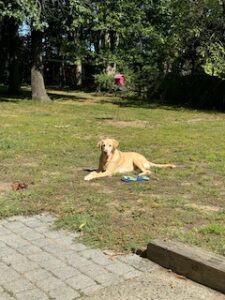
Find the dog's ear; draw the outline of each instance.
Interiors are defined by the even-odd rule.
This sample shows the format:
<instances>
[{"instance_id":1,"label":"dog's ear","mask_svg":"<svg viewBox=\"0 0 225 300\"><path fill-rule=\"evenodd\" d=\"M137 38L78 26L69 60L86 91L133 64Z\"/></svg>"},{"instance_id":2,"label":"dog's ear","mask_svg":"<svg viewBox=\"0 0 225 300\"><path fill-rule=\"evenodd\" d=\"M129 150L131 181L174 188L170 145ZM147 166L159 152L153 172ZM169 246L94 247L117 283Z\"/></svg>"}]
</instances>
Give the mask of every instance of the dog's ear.
<instances>
[{"instance_id":1,"label":"dog's ear","mask_svg":"<svg viewBox=\"0 0 225 300\"><path fill-rule=\"evenodd\" d=\"M117 140L113 139L113 146L116 150L117 147L118 149L119 143Z\"/></svg>"},{"instance_id":2,"label":"dog's ear","mask_svg":"<svg viewBox=\"0 0 225 300\"><path fill-rule=\"evenodd\" d=\"M103 141L101 140L97 143L97 147L100 148L101 148Z\"/></svg>"}]
</instances>

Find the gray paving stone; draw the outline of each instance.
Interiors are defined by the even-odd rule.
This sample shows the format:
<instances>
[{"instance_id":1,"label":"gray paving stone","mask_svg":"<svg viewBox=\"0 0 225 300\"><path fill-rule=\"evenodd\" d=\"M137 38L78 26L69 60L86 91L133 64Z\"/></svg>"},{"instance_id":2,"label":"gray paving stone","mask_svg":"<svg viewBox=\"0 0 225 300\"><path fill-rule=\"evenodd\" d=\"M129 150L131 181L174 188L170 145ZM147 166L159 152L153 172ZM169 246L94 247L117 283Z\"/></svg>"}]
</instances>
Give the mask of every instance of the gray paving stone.
<instances>
[{"instance_id":1,"label":"gray paving stone","mask_svg":"<svg viewBox=\"0 0 225 300\"><path fill-rule=\"evenodd\" d=\"M136 270L123 274L123 278L126 280L134 278L142 275L142 272L138 271L139 270Z\"/></svg>"},{"instance_id":2,"label":"gray paving stone","mask_svg":"<svg viewBox=\"0 0 225 300\"><path fill-rule=\"evenodd\" d=\"M5 263L1 261L0 262L0 277L2 273L10 269L8 265Z\"/></svg>"},{"instance_id":3,"label":"gray paving stone","mask_svg":"<svg viewBox=\"0 0 225 300\"><path fill-rule=\"evenodd\" d=\"M67 251L61 251L53 254L57 257L64 261L74 260L81 258L81 256L76 251L70 250L65 250Z\"/></svg>"},{"instance_id":4,"label":"gray paving stone","mask_svg":"<svg viewBox=\"0 0 225 300\"><path fill-rule=\"evenodd\" d=\"M66 268L67 266L66 264L59 260L53 257L50 259L45 261L39 262L39 265L43 268L49 271L53 271L58 268Z\"/></svg>"},{"instance_id":5,"label":"gray paving stone","mask_svg":"<svg viewBox=\"0 0 225 300\"><path fill-rule=\"evenodd\" d=\"M128 264L134 266L138 265L142 260L143 259L139 256L135 254L130 255L118 256L117 259L118 260L120 261Z\"/></svg>"},{"instance_id":6,"label":"gray paving stone","mask_svg":"<svg viewBox=\"0 0 225 300\"><path fill-rule=\"evenodd\" d=\"M0 291L0 300L11 300L15 299L13 296L13 298L8 294L4 292L2 294Z\"/></svg>"},{"instance_id":7,"label":"gray paving stone","mask_svg":"<svg viewBox=\"0 0 225 300\"><path fill-rule=\"evenodd\" d=\"M111 261L102 251L93 249L89 249L82 251L81 255L92 260L98 264L104 266L108 265L112 263L112 259Z\"/></svg>"},{"instance_id":8,"label":"gray paving stone","mask_svg":"<svg viewBox=\"0 0 225 300\"><path fill-rule=\"evenodd\" d=\"M75 276L71 278L66 280L66 283L72 287L73 288L78 290L80 289L84 289L84 288L92 286L96 284L96 282L87 276L80 274L79 276Z\"/></svg>"},{"instance_id":9,"label":"gray paving stone","mask_svg":"<svg viewBox=\"0 0 225 300\"><path fill-rule=\"evenodd\" d=\"M5 228L4 226L0 225L0 236L6 236L12 233L11 232L11 231Z\"/></svg>"},{"instance_id":10,"label":"gray paving stone","mask_svg":"<svg viewBox=\"0 0 225 300\"><path fill-rule=\"evenodd\" d=\"M46 280L37 281L36 284L36 286L40 288L42 290L47 293L52 290L56 289L60 287L64 287L65 285L63 281L52 276L53 277L50 277Z\"/></svg>"},{"instance_id":11,"label":"gray paving stone","mask_svg":"<svg viewBox=\"0 0 225 300\"><path fill-rule=\"evenodd\" d=\"M20 223L20 226L16 227L18 226L11 226L14 227L10 229L11 231L11 233L19 235L27 230L28 227L26 226L22 223ZM13 224L15 223L11 223L11 225Z\"/></svg>"},{"instance_id":12,"label":"gray paving stone","mask_svg":"<svg viewBox=\"0 0 225 300\"><path fill-rule=\"evenodd\" d=\"M7 247L7 245L2 241L0 241L0 249Z\"/></svg>"},{"instance_id":13,"label":"gray paving stone","mask_svg":"<svg viewBox=\"0 0 225 300\"><path fill-rule=\"evenodd\" d=\"M26 246L25 246L17 248L17 251L22 254L24 255L28 255L35 254L43 251L38 247L33 245L28 244L30 245Z\"/></svg>"},{"instance_id":14,"label":"gray paving stone","mask_svg":"<svg viewBox=\"0 0 225 300\"><path fill-rule=\"evenodd\" d=\"M80 243L73 243L70 248L72 250L76 251L77 252L86 250L88 248L86 246Z\"/></svg>"},{"instance_id":15,"label":"gray paving stone","mask_svg":"<svg viewBox=\"0 0 225 300\"><path fill-rule=\"evenodd\" d=\"M4 225L9 223L9 219L11 218L7 218L7 219L0 220L0 226L4 226Z\"/></svg>"},{"instance_id":16,"label":"gray paving stone","mask_svg":"<svg viewBox=\"0 0 225 300\"><path fill-rule=\"evenodd\" d=\"M43 237L43 235L37 232L34 232L34 230L28 228L28 229L20 234L21 236L22 237L27 240L30 241L39 239Z\"/></svg>"},{"instance_id":17,"label":"gray paving stone","mask_svg":"<svg viewBox=\"0 0 225 300\"><path fill-rule=\"evenodd\" d=\"M159 265L156 264L147 259L142 258L136 255L128 255L126 256L122 256L118 257L118 260L125 263L130 265L134 267L140 271L144 272L148 272L153 271L156 269L160 268Z\"/></svg>"},{"instance_id":18,"label":"gray paving stone","mask_svg":"<svg viewBox=\"0 0 225 300\"><path fill-rule=\"evenodd\" d=\"M115 262L111 264L106 266L105 268L111 272L112 272L118 275L123 275L127 273L131 272L135 270L132 266L126 264L118 261L115 261Z\"/></svg>"},{"instance_id":19,"label":"gray paving stone","mask_svg":"<svg viewBox=\"0 0 225 300\"><path fill-rule=\"evenodd\" d=\"M49 294L51 298L51 299L60 300L72 300L80 297L80 294L78 292L71 288L67 286L61 286L61 287L54 289L50 291L49 290Z\"/></svg>"},{"instance_id":20,"label":"gray paving stone","mask_svg":"<svg viewBox=\"0 0 225 300\"><path fill-rule=\"evenodd\" d=\"M88 265L90 264L90 260L89 260L78 255L75 254L69 257L67 257L66 261L71 265L76 268L81 268L83 266Z\"/></svg>"},{"instance_id":21,"label":"gray paving stone","mask_svg":"<svg viewBox=\"0 0 225 300\"><path fill-rule=\"evenodd\" d=\"M67 245L62 244L58 243L50 243L52 244L48 244L44 246L42 246L42 249L53 254L70 250L70 247Z\"/></svg>"},{"instance_id":22,"label":"gray paving stone","mask_svg":"<svg viewBox=\"0 0 225 300\"><path fill-rule=\"evenodd\" d=\"M84 293L83 294L88 296L91 295L96 292L104 288L103 286L99 284L95 284L95 285L89 287L85 287L87 288L80 290Z\"/></svg>"},{"instance_id":23,"label":"gray paving stone","mask_svg":"<svg viewBox=\"0 0 225 300\"><path fill-rule=\"evenodd\" d=\"M35 283L38 281L47 280L49 278L53 277L53 275L49 272L41 268L33 270L32 271L26 272L23 274L25 278L26 278L32 282Z\"/></svg>"},{"instance_id":24,"label":"gray paving stone","mask_svg":"<svg viewBox=\"0 0 225 300\"><path fill-rule=\"evenodd\" d=\"M76 238L78 235L77 236L73 235L74 236L63 236L60 238L55 238L54 241L55 242L61 245L67 246L68 247L72 250L76 250L75 251L77 250L73 249L73 245L75 245L76 241L75 243Z\"/></svg>"},{"instance_id":25,"label":"gray paving stone","mask_svg":"<svg viewBox=\"0 0 225 300\"><path fill-rule=\"evenodd\" d=\"M45 237L52 239L58 239L62 238L61 233L57 231L52 231L54 230L50 231L50 230L45 233L44 234Z\"/></svg>"},{"instance_id":26,"label":"gray paving stone","mask_svg":"<svg viewBox=\"0 0 225 300\"><path fill-rule=\"evenodd\" d=\"M65 280L75 276L79 276L81 272L76 269L69 266L65 266L63 267L55 268L51 270L51 271L54 275L60 279Z\"/></svg>"},{"instance_id":27,"label":"gray paving stone","mask_svg":"<svg viewBox=\"0 0 225 300\"><path fill-rule=\"evenodd\" d=\"M22 278L22 279L17 280L5 283L3 285L6 290L13 293L14 294L22 292L28 290L34 289L35 287L31 282L26 279Z\"/></svg>"},{"instance_id":28,"label":"gray paving stone","mask_svg":"<svg viewBox=\"0 0 225 300\"><path fill-rule=\"evenodd\" d=\"M92 258L97 256L101 254L101 251L97 249L87 249L83 251L82 250L82 254L81 252L82 256L83 256L87 258Z\"/></svg>"},{"instance_id":29,"label":"gray paving stone","mask_svg":"<svg viewBox=\"0 0 225 300\"><path fill-rule=\"evenodd\" d=\"M34 228L35 232L37 232L41 234L45 234L44 233L49 231L49 226L44 224L39 227Z\"/></svg>"},{"instance_id":30,"label":"gray paving stone","mask_svg":"<svg viewBox=\"0 0 225 300\"><path fill-rule=\"evenodd\" d=\"M16 294L16 299L19 300L49 300L49 298L44 292L39 289L36 288L36 289L31 290Z\"/></svg>"},{"instance_id":31,"label":"gray paving stone","mask_svg":"<svg viewBox=\"0 0 225 300\"><path fill-rule=\"evenodd\" d=\"M123 279L115 274L111 273L107 271L105 271L100 274L95 274L95 279L97 282L105 287L106 287L120 283L122 280Z\"/></svg>"},{"instance_id":32,"label":"gray paving stone","mask_svg":"<svg viewBox=\"0 0 225 300\"><path fill-rule=\"evenodd\" d=\"M36 246L42 248L42 247L50 245L54 245L55 241L54 243L54 240L49 239L44 236L41 238L36 240L32 240L31 243Z\"/></svg>"},{"instance_id":33,"label":"gray paving stone","mask_svg":"<svg viewBox=\"0 0 225 300\"><path fill-rule=\"evenodd\" d=\"M9 230L14 232L14 230L16 230L20 228L24 229L25 228L27 227L22 223L18 221L11 221L13 222L8 222L3 226L7 229L9 229Z\"/></svg>"},{"instance_id":34,"label":"gray paving stone","mask_svg":"<svg viewBox=\"0 0 225 300\"><path fill-rule=\"evenodd\" d=\"M102 266L100 266L90 261L88 265L80 266L79 269L82 273L88 276L93 279L95 279L95 275L97 274L101 274L106 271L105 270Z\"/></svg>"},{"instance_id":35,"label":"gray paving stone","mask_svg":"<svg viewBox=\"0 0 225 300\"><path fill-rule=\"evenodd\" d=\"M42 253L38 253L32 254L27 256L29 260L36 262L40 262L47 261L51 259L52 259L52 255L48 253L44 252L40 252Z\"/></svg>"},{"instance_id":36,"label":"gray paving stone","mask_svg":"<svg viewBox=\"0 0 225 300\"><path fill-rule=\"evenodd\" d=\"M90 258L96 263L102 266L106 266L112 263L112 260L107 257L102 253L98 255Z\"/></svg>"},{"instance_id":37,"label":"gray paving stone","mask_svg":"<svg viewBox=\"0 0 225 300\"><path fill-rule=\"evenodd\" d=\"M14 253L16 254L12 254L7 256L2 257L2 261L6 263L7 264L16 264L25 263L29 263L29 260L23 255L18 253Z\"/></svg>"},{"instance_id":38,"label":"gray paving stone","mask_svg":"<svg viewBox=\"0 0 225 300\"><path fill-rule=\"evenodd\" d=\"M56 219L56 217L52 215L47 213L42 213L44 214L41 214L37 216L36 217L41 220L42 223L53 223Z\"/></svg>"},{"instance_id":39,"label":"gray paving stone","mask_svg":"<svg viewBox=\"0 0 225 300\"><path fill-rule=\"evenodd\" d=\"M15 265L15 262L12 266L17 272L22 273L34 270L39 268L39 267L36 263L29 261L28 260L25 264L25 262L21 263L16 263Z\"/></svg>"},{"instance_id":40,"label":"gray paving stone","mask_svg":"<svg viewBox=\"0 0 225 300\"><path fill-rule=\"evenodd\" d=\"M23 239L19 236L15 234L11 234L7 236L0 236L0 240L2 241L9 246L13 247L14 248L23 247L21 246L29 245L28 241L27 241L24 239Z\"/></svg>"},{"instance_id":41,"label":"gray paving stone","mask_svg":"<svg viewBox=\"0 0 225 300\"><path fill-rule=\"evenodd\" d=\"M25 223L27 227L34 229L39 228L41 226L42 226L43 223L42 222L39 218L35 217L33 218L32 218L26 221L26 223Z\"/></svg>"},{"instance_id":42,"label":"gray paving stone","mask_svg":"<svg viewBox=\"0 0 225 300\"><path fill-rule=\"evenodd\" d=\"M0 251L0 258L2 259L4 257L11 255L16 255L18 252L14 249L8 246L7 247L1 248Z\"/></svg>"},{"instance_id":43,"label":"gray paving stone","mask_svg":"<svg viewBox=\"0 0 225 300\"><path fill-rule=\"evenodd\" d=\"M29 217L21 216L13 216L11 217L10 217L4 220L6 222L22 222Z\"/></svg>"},{"instance_id":44,"label":"gray paving stone","mask_svg":"<svg viewBox=\"0 0 225 300\"><path fill-rule=\"evenodd\" d=\"M1 285L5 283L10 282L14 280L16 280L22 277L21 276L18 272L17 272L14 270L10 268L11 269L6 270L2 272L1 271L3 270L0 270L0 285Z\"/></svg>"}]
</instances>

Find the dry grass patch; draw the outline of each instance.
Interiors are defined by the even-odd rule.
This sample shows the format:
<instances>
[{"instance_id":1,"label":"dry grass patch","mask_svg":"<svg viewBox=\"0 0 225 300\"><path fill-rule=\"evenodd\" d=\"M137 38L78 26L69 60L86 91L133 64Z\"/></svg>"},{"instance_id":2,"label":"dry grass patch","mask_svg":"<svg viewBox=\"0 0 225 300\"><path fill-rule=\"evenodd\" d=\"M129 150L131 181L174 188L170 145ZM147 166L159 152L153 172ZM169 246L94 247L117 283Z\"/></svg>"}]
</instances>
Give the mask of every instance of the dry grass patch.
<instances>
[{"instance_id":1,"label":"dry grass patch","mask_svg":"<svg viewBox=\"0 0 225 300\"><path fill-rule=\"evenodd\" d=\"M150 126L149 122L145 121L139 121L141 120L133 121L127 121L111 120L104 120L104 124L105 123L108 125L110 125L121 128L121 127L142 128L150 127Z\"/></svg>"}]
</instances>

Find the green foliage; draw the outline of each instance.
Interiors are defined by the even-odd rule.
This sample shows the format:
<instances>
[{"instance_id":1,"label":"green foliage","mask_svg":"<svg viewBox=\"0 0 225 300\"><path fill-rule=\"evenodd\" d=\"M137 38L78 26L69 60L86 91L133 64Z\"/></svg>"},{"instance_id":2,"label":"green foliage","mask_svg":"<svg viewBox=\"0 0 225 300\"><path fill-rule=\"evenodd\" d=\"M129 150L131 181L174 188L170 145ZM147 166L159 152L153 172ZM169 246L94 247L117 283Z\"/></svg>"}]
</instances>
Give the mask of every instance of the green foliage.
<instances>
[{"instance_id":1,"label":"green foliage","mask_svg":"<svg viewBox=\"0 0 225 300\"><path fill-rule=\"evenodd\" d=\"M114 83L114 77L105 73L103 73L95 75L95 85L96 85L98 90L101 91L103 91L112 92L116 87Z\"/></svg>"},{"instance_id":2,"label":"green foliage","mask_svg":"<svg viewBox=\"0 0 225 300\"><path fill-rule=\"evenodd\" d=\"M223 224L213 223L208 225L202 226L199 230L199 232L206 235L211 234L221 235L225 235L225 225Z\"/></svg>"},{"instance_id":3,"label":"green foliage","mask_svg":"<svg viewBox=\"0 0 225 300\"><path fill-rule=\"evenodd\" d=\"M32 27L36 29L37 30L42 30L48 26L48 24L46 20L43 16L43 8L41 4L42 3L37 0L16 0L10 1L6 0L8 1L0 1L0 15L14 18L19 22L17 23L27 22L31 22Z\"/></svg>"},{"instance_id":4,"label":"green foliage","mask_svg":"<svg viewBox=\"0 0 225 300\"><path fill-rule=\"evenodd\" d=\"M202 47L202 54L205 58L205 60L204 69L207 74L216 76L224 78L225 76L225 50L224 45L220 42L216 42L214 43L209 45L205 47Z\"/></svg>"},{"instance_id":5,"label":"green foliage","mask_svg":"<svg viewBox=\"0 0 225 300\"><path fill-rule=\"evenodd\" d=\"M45 48L43 52L48 56L46 60L57 60L57 62L71 66L70 71L74 70L77 63L91 69L88 79L93 78L94 74L110 72L110 66L115 71L121 70L126 76L128 86L146 97L153 97L160 81L169 73L185 75L204 73L224 78L225 69L224 30L225 9L221 0L192 0L188 1L170 0L151 1L147 0L140 1L136 0L103 1L97 0L93 1L69 0L64 1L18 0L0 0L0 16L14 18L20 25L24 22L28 23L31 29L42 31L45 42ZM114 89L107 77L97 75L96 82L101 88L109 91ZM80 77L76 74L74 78Z\"/></svg>"}]
</instances>

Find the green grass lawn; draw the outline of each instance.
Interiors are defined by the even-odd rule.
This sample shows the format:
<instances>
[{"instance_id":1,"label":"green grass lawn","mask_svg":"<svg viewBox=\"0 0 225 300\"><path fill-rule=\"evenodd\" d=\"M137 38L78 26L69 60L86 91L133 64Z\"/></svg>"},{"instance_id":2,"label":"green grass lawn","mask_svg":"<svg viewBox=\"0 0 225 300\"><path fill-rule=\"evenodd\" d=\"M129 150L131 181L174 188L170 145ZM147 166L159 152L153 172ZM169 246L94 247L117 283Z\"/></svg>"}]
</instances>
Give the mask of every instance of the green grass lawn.
<instances>
[{"instance_id":1,"label":"green grass lawn","mask_svg":"<svg viewBox=\"0 0 225 300\"><path fill-rule=\"evenodd\" d=\"M40 104L24 99L1 97L0 110L0 218L21 214L36 214L46 210L59 216L56 226L82 231L81 239L89 245L121 251L128 251L144 247L152 238L171 238L200 246L225 255L225 115L221 113L190 110L167 107L147 106L137 102L130 106L126 99L94 94L51 91L51 97L56 100L49 104ZM82 179L87 173L83 169L97 167L98 163L99 151L96 146L99 138L105 136L114 137L120 141L120 149L124 151L134 151L142 153L151 161L161 163L176 163L177 169L154 169L149 183L123 183L118 176L87 182ZM9 185L16 180L28 182L28 189L13 192Z\"/></svg>"}]
</instances>

